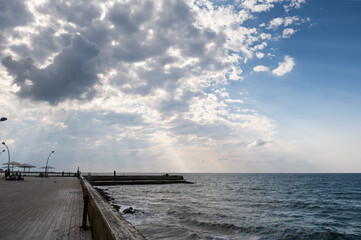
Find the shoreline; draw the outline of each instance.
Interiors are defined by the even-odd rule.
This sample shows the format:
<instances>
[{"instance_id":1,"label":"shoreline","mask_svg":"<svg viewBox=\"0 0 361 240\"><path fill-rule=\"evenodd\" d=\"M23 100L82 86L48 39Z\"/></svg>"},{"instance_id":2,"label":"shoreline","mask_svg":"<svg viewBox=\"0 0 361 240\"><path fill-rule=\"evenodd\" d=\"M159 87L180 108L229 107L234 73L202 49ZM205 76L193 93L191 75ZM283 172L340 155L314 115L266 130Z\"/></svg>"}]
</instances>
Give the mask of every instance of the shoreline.
<instances>
[{"instance_id":1,"label":"shoreline","mask_svg":"<svg viewBox=\"0 0 361 240\"><path fill-rule=\"evenodd\" d=\"M136 240L147 240L134 226L121 216L120 212L108 201L106 199L98 190L91 185L89 181L82 176L80 176L80 182L83 189L83 193L89 196L88 209L88 215L92 228L92 232L95 239L110 239L119 240L123 239Z\"/></svg>"},{"instance_id":2,"label":"shoreline","mask_svg":"<svg viewBox=\"0 0 361 240\"><path fill-rule=\"evenodd\" d=\"M116 200L111 196L104 190L99 188L95 188L105 199L110 205L112 205L119 213L119 211L121 207L122 206L120 206L111 202L114 200Z\"/></svg>"}]
</instances>

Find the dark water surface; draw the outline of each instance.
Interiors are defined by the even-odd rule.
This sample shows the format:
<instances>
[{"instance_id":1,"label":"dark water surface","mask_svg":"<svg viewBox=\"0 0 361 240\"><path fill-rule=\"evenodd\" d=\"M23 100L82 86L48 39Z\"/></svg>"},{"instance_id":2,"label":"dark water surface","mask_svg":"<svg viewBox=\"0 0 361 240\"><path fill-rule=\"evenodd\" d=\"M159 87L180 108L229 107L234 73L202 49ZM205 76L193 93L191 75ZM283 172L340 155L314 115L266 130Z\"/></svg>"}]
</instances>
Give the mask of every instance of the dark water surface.
<instances>
[{"instance_id":1,"label":"dark water surface","mask_svg":"<svg viewBox=\"0 0 361 240\"><path fill-rule=\"evenodd\" d=\"M269 239L361 239L361 174L184 174L185 178L195 184L116 186L100 187L114 197L114 203L121 206L120 211L130 206L141 211L133 215L129 214L122 215L130 222L148 239L248 239L252 240Z\"/></svg>"}]
</instances>

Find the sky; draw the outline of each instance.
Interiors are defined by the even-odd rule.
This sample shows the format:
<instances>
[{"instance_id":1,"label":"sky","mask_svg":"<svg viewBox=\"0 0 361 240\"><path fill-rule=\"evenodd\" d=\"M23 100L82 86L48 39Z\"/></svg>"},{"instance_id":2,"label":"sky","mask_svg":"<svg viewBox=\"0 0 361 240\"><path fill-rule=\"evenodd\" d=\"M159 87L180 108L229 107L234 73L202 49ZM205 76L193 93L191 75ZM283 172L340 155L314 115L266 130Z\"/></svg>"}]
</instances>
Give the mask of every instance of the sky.
<instances>
[{"instance_id":1,"label":"sky","mask_svg":"<svg viewBox=\"0 0 361 240\"><path fill-rule=\"evenodd\" d=\"M48 163L58 171L74 171L79 167L82 172L207 172L259 172L266 173L361 172L361 13L361 0L237 0L231 1L185 0L133 1L93 0L35 0L0 0L0 117L7 117L8 121L0 122L0 138L9 147L11 160L43 167L49 155L54 150ZM8 162L7 151L0 155L0 163Z\"/></svg>"}]
</instances>

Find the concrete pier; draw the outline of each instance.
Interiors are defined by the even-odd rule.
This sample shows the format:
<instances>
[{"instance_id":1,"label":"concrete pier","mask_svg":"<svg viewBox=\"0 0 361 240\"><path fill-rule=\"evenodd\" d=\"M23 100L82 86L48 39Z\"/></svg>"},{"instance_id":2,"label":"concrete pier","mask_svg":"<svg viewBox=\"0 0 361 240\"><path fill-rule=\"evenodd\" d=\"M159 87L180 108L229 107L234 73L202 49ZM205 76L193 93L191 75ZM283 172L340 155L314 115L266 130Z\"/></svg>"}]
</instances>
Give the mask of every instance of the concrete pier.
<instances>
[{"instance_id":1,"label":"concrete pier","mask_svg":"<svg viewBox=\"0 0 361 240\"><path fill-rule=\"evenodd\" d=\"M187 181L180 175L171 175L165 174L167 175L125 175L103 176L91 176L86 178L93 186L116 185L135 185L156 184L180 184L178 183L187 184L193 184Z\"/></svg>"},{"instance_id":2,"label":"concrete pier","mask_svg":"<svg viewBox=\"0 0 361 240\"><path fill-rule=\"evenodd\" d=\"M104 199L98 191L94 189L92 185L83 177L81 175L81 183L83 188L83 192L89 196L89 203L88 212L94 238L103 240L124 240L122 239L131 240L145 240L141 233L122 217L120 213Z\"/></svg>"},{"instance_id":3,"label":"concrete pier","mask_svg":"<svg viewBox=\"0 0 361 240\"><path fill-rule=\"evenodd\" d=\"M37 239L81 239L83 240L92 239L91 230L84 231L80 227L82 223L83 199L83 194L81 186L78 179L74 177L51 177L47 178L25 177L25 181L6 181L0 178L0 239L4 240L27 239Z\"/></svg>"}]
</instances>

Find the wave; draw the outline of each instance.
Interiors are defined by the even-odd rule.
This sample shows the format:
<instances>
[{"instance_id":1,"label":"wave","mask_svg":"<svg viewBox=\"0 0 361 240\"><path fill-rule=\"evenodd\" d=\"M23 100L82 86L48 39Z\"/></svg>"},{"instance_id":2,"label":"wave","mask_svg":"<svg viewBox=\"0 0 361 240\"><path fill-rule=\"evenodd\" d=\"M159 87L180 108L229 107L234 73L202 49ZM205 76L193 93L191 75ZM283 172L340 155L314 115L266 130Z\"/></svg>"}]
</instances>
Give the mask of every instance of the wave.
<instances>
[{"instance_id":1,"label":"wave","mask_svg":"<svg viewBox=\"0 0 361 240\"><path fill-rule=\"evenodd\" d=\"M350 184L349 175L285 175L258 175L198 175L194 173L193 177L199 183L191 186L162 186L126 187L109 188L112 196L115 200L110 199L110 202L124 206L131 205L138 208L144 209L144 213L128 217L133 221L136 221L136 227L149 239L195 239L212 240L216 239L273 240L332 240L361 240L358 220L361 216L361 206L359 200L361 189L359 183L361 179L361 174L356 176L355 184ZM324 180L325 176L329 177Z\"/></svg>"},{"instance_id":2,"label":"wave","mask_svg":"<svg viewBox=\"0 0 361 240\"><path fill-rule=\"evenodd\" d=\"M330 231L322 232L314 232L314 233L295 231L290 233L290 231L287 231L283 234L281 234L279 239L300 240L315 240L313 239L321 240L358 240L357 236L353 235L347 235L335 232Z\"/></svg>"},{"instance_id":3,"label":"wave","mask_svg":"<svg viewBox=\"0 0 361 240\"><path fill-rule=\"evenodd\" d=\"M186 225L194 228L195 227L204 231L215 232L219 234L223 234L242 233L256 233L263 232L265 228L259 226L245 227L234 225L236 224L229 223L209 222L192 219L193 220L185 219L181 222Z\"/></svg>"}]
</instances>

